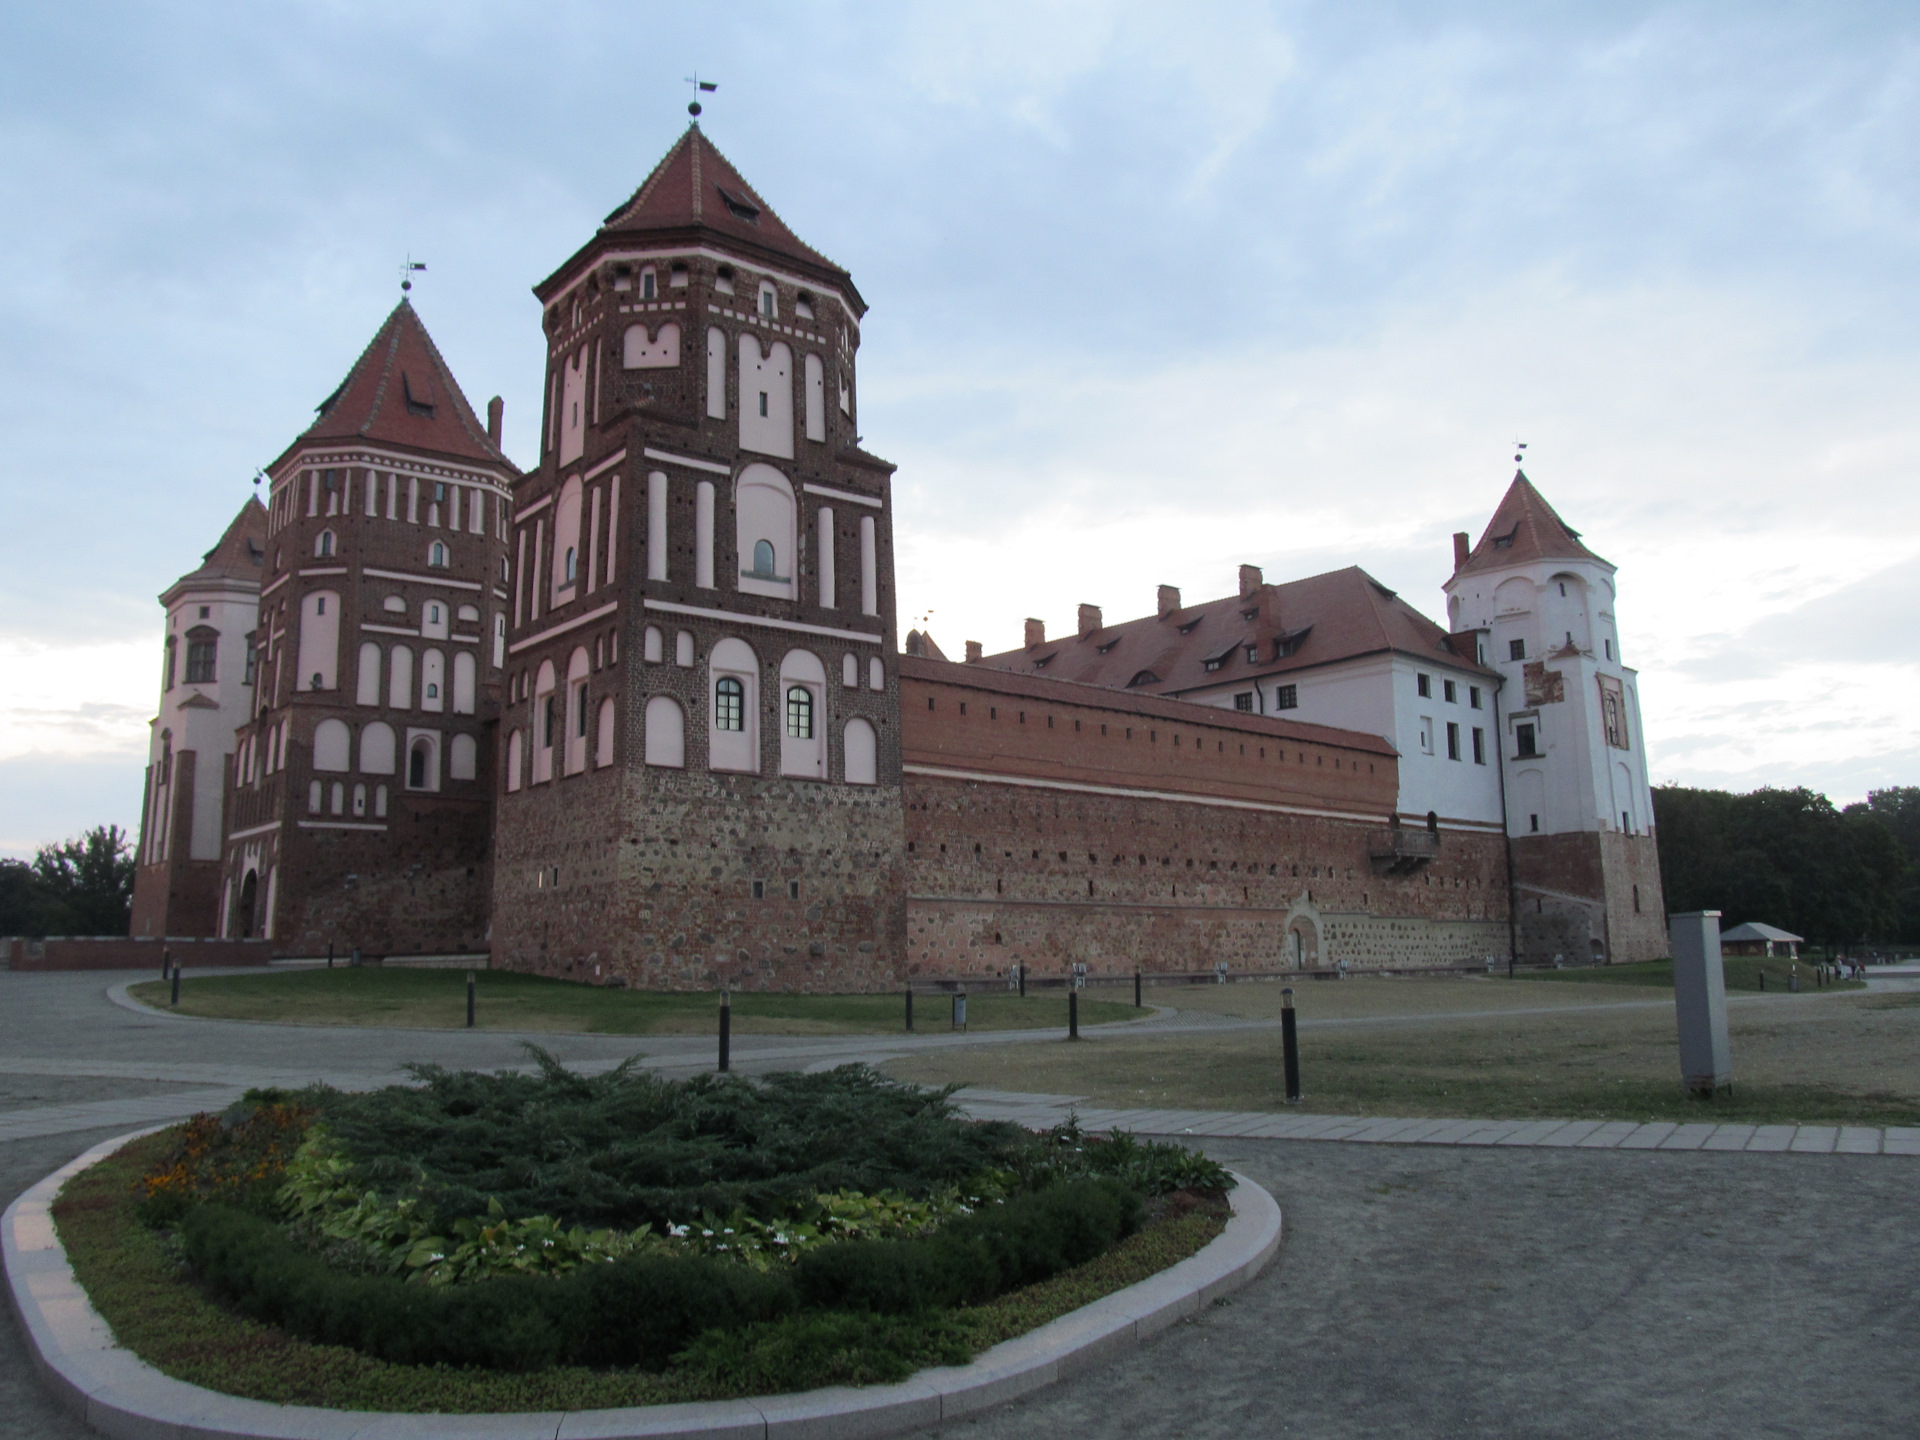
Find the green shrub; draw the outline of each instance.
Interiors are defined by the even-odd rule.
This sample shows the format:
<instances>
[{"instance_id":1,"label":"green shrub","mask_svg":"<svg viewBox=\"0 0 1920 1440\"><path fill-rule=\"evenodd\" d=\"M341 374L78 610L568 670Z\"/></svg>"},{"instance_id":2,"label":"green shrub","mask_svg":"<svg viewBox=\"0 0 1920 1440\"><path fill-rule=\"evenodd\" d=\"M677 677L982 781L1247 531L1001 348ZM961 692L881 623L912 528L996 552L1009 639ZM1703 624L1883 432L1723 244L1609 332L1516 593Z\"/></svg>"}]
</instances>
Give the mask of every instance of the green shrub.
<instances>
[{"instance_id":1,"label":"green shrub","mask_svg":"<svg viewBox=\"0 0 1920 1440\"><path fill-rule=\"evenodd\" d=\"M310 1107L288 1102L282 1095L252 1092L222 1114L201 1113L177 1128L165 1156L140 1179L140 1216L145 1223L157 1227L173 1224L193 1206L210 1201L271 1214L277 1209L277 1196L288 1166L317 1113Z\"/></svg>"},{"instance_id":2,"label":"green shrub","mask_svg":"<svg viewBox=\"0 0 1920 1440\"><path fill-rule=\"evenodd\" d=\"M1060 1180L1088 1176L1104 1176L1117 1179L1144 1196L1158 1196L1181 1190L1224 1192L1234 1185L1226 1169L1207 1156L1176 1143L1138 1140L1129 1133L1117 1132L1105 1137L1085 1134L1074 1117L1066 1122L1028 1138L1009 1153L1010 1189L1035 1190Z\"/></svg>"},{"instance_id":3,"label":"green shrub","mask_svg":"<svg viewBox=\"0 0 1920 1440\"><path fill-rule=\"evenodd\" d=\"M1065 1182L951 1222L927 1238L834 1244L801 1256L794 1270L801 1300L809 1309L869 1311L892 1314L978 1303L1015 1288L1038 1282L1098 1256L1138 1227L1141 1206L1138 1195L1114 1179L1100 1178Z\"/></svg>"},{"instance_id":4,"label":"green shrub","mask_svg":"<svg viewBox=\"0 0 1920 1440\"><path fill-rule=\"evenodd\" d=\"M1003 1166L1027 1138L1015 1125L969 1122L956 1113L948 1091L927 1092L854 1065L817 1075L705 1076L675 1082L626 1066L595 1078L572 1074L536 1048L540 1075L484 1074L414 1066L418 1087L395 1087L364 1094L323 1093L316 1101L351 1168L343 1184L421 1201L441 1224L486 1215L493 1199L510 1220L545 1214L566 1225L628 1229L742 1212L768 1219L796 1213L825 1193L897 1191L921 1200Z\"/></svg>"},{"instance_id":5,"label":"green shrub","mask_svg":"<svg viewBox=\"0 0 1920 1440\"><path fill-rule=\"evenodd\" d=\"M469 1366L517 1372L564 1364L664 1369L671 1356L704 1330L735 1328L787 1314L794 1306L794 1288L786 1271L765 1273L703 1258L640 1257L586 1268L560 1278L500 1277L462 1286L422 1287L390 1277L344 1274L294 1244L281 1229L257 1215L209 1204L188 1213L180 1233L188 1264L208 1287L247 1314L313 1342L343 1345L394 1364Z\"/></svg>"},{"instance_id":6,"label":"green shrub","mask_svg":"<svg viewBox=\"0 0 1920 1440\"><path fill-rule=\"evenodd\" d=\"M908 1316L808 1312L727 1332L711 1331L697 1338L675 1362L674 1370L720 1392L767 1395L833 1385L854 1386L897 1382L929 1366L966 1364L974 1353L967 1328L952 1317L922 1313Z\"/></svg>"}]
</instances>

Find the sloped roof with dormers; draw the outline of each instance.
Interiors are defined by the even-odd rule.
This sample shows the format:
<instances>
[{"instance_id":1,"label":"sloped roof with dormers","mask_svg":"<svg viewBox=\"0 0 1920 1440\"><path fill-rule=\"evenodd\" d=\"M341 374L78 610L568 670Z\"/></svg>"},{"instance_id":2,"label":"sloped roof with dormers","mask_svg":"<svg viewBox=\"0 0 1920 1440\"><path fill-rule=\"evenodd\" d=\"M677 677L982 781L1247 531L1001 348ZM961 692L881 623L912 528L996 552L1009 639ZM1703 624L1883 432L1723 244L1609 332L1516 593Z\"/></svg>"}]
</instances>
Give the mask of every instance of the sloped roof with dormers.
<instances>
[{"instance_id":1,"label":"sloped roof with dormers","mask_svg":"<svg viewBox=\"0 0 1920 1440\"><path fill-rule=\"evenodd\" d=\"M1481 538L1455 573L1455 577L1545 559L1577 559L1609 564L1582 544L1579 533L1565 523L1522 471L1518 471Z\"/></svg>"},{"instance_id":2,"label":"sloped roof with dormers","mask_svg":"<svg viewBox=\"0 0 1920 1440\"><path fill-rule=\"evenodd\" d=\"M1279 675L1378 653L1400 652L1467 671L1496 674L1477 663L1471 650L1455 654L1446 631L1357 566L1289 582L1258 586L1249 594L1214 600L994 655L973 663L997 669L1149 694L1176 696L1259 676Z\"/></svg>"},{"instance_id":3,"label":"sloped roof with dormers","mask_svg":"<svg viewBox=\"0 0 1920 1440\"><path fill-rule=\"evenodd\" d=\"M564 278L569 277L584 254L609 239L711 241L727 249L747 252L765 260L784 261L801 272L844 288L857 314L865 309L846 270L799 239L758 192L694 123L690 124L629 199L607 216L592 242L534 290L545 301Z\"/></svg>"},{"instance_id":4,"label":"sloped roof with dormers","mask_svg":"<svg viewBox=\"0 0 1920 1440\"><path fill-rule=\"evenodd\" d=\"M249 497L213 548L206 552L200 566L184 575L162 594L162 603L180 590L222 581L238 581L257 586L261 581L265 556L264 543L267 532L267 512L259 499Z\"/></svg>"},{"instance_id":5,"label":"sloped roof with dormers","mask_svg":"<svg viewBox=\"0 0 1920 1440\"><path fill-rule=\"evenodd\" d=\"M504 468L511 477L519 474L500 448L492 442L410 302L404 297L386 319L336 390L318 405L316 418L274 466L305 444L316 441L361 440L401 446L410 450Z\"/></svg>"}]
</instances>

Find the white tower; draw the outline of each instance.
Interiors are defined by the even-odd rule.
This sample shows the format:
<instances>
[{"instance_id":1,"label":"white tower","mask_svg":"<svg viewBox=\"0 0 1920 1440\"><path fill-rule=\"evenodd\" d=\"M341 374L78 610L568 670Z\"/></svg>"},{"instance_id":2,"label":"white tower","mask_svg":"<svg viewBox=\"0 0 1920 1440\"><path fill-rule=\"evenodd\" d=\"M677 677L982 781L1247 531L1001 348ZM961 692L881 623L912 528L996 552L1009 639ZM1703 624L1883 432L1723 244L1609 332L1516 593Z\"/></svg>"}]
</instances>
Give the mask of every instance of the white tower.
<instances>
[{"instance_id":1,"label":"white tower","mask_svg":"<svg viewBox=\"0 0 1920 1440\"><path fill-rule=\"evenodd\" d=\"M1615 612L1615 567L1588 549L1519 471L1477 545L1469 547L1466 533L1455 535L1455 572L1446 585L1450 630L1474 636L1479 659L1502 672L1498 734L1513 868L1518 947L1522 962L1575 964L1653 959L1667 954L1665 919L1635 672L1622 662Z\"/></svg>"}]
</instances>

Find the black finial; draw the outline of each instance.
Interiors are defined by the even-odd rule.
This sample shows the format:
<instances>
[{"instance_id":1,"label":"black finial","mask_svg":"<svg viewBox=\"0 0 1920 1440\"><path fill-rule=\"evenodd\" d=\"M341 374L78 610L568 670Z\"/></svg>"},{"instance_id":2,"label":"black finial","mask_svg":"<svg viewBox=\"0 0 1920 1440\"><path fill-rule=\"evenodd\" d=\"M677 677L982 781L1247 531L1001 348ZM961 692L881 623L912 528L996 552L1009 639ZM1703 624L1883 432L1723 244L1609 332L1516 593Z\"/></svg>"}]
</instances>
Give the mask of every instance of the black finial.
<instances>
[{"instance_id":1,"label":"black finial","mask_svg":"<svg viewBox=\"0 0 1920 1440\"><path fill-rule=\"evenodd\" d=\"M1523 453L1527 446L1526 442L1522 442L1516 441L1514 460L1516 464L1522 463L1524 457Z\"/></svg>"},{"instance_id":2,"label":"black finial","mask_svg":"<svg viewBox=\"0 0 1920 1440\"><path fill-rule=\"evenodd\" d=\"M401 288L404 294L412 289L412 282L410 276L411 272L424 272L428 266L423 262L414 262L409 255L405 263L400 267L401 283Z\"/></svg>"},{"instance_id":3,"label":"black finial","mask_svg":"<svg viewBox=\"0 0 1920 1440\"><path fill-rule=\"evenodd\" d=\"M703 112L698 97L700 93L710 93L717 90L717 82L707 82L699 80L697 72L693 75L685 78L685 82L695 87L695 97L688 105L688 115L697 118Z\"/></svg>"}]
</instances>

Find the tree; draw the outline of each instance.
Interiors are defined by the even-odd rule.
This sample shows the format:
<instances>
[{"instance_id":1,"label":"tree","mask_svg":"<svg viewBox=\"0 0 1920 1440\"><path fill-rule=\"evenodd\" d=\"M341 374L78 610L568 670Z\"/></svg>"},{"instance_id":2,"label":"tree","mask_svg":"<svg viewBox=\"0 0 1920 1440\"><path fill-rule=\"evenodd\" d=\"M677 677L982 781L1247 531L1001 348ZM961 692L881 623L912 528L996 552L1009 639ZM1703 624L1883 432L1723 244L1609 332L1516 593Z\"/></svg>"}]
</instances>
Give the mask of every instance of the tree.
<instances>
[{"instance_id":1,"label":"tree","mask_svg":"<svg viewBox=\"0 0 1920 1440\"><path fill-rule=\"evenodd\" d=\"M68 934L125 936L129 931L135 865L128 836L118 826L98 827L75 839L41 847L30 866L17 861L0 862L0 933L37 935Z\"/></svg>"}]
</instances>

